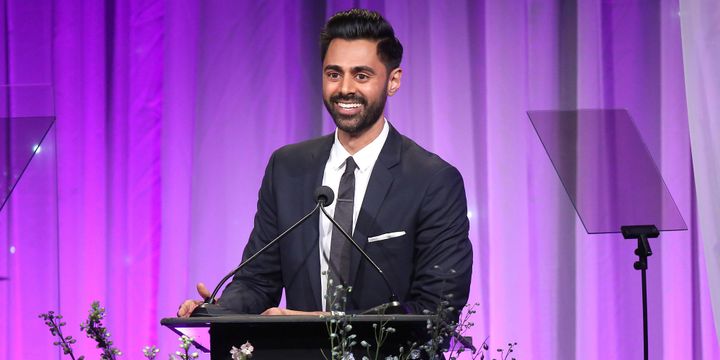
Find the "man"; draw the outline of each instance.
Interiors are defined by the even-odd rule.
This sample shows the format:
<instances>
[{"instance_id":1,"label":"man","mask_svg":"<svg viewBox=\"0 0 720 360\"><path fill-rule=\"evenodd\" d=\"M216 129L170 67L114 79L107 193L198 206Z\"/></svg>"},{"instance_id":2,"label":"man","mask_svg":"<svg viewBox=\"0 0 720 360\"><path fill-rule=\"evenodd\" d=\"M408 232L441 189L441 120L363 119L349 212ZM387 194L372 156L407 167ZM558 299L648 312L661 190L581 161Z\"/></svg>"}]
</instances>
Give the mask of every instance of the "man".
<instances>
[{"instance_id":1,"label":"man","mask_svg":"<svg viewBox=\"0 0 720 360\"><path fill-rule=\"evenodd\" d=\"M472 250L468 237L468 224L465 193L461 175L455 168L400 134L389 124L384 115L386 99L397 92L401 83L402 46L389 23L376 12L355 9L333 15L321 34L323 69L323 101L338 128L334 134L281 148L272 155L263 178L253 230L243 255L247 259L315 206L312 192L320 185L327 185L338 195L328 211L384 271L400 301L408 312L419 313L426 309L433 311L444 296L451 295L451 305L460 310L467 300L472 266ZM324 216L315 216L237 273L218 300L220 305L237 313L288 314L320 313L331 310L325 296L328 283L353 286L345 304L348 311L361 311L388 302L391 293L380 276L341 235ZM187 300L178 311L178 316L188 316L201 300ZM277 308L284 287L287 309ZM204 299L211 294L201 283L197 290Z\"/></svg>"}]
</instances>

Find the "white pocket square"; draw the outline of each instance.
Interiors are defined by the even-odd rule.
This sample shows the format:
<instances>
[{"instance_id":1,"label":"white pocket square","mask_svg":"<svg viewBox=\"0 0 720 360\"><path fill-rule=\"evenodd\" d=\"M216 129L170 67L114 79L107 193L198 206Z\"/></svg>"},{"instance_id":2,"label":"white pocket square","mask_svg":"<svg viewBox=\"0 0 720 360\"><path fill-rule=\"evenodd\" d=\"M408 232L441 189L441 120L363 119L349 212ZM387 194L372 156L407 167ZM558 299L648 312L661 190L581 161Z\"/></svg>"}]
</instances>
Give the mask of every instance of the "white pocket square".
<instances>
[{"instance_id":1,"label":"white pocket square","mask_svg":"<svg viewBox=\"0 0 720 360\"><path fill-rule=\"evenodd\" d=\"M374 242L381 241L401 236L405 235L407 233L404 231L400 231L396 232L392 232L379 235L370 237L368 238L368 242Z\"/></svg>"}]
</instances>

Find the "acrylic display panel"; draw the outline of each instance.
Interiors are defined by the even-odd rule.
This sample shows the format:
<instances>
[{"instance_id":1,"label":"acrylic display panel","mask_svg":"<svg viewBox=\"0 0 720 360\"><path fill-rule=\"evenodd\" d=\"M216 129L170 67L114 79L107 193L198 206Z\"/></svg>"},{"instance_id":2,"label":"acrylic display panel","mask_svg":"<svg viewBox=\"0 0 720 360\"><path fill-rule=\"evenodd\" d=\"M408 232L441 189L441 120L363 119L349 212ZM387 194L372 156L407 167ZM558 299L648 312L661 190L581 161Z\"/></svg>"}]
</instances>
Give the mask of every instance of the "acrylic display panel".
<instances>
[{"instance_id":1,"label":"acrylic display panel","mask_svg":"<svg viewBox=\"0 0 720 360\"><path fill-rule=\"evenodd\" d=\"M649 151L627 111L622 109L587 109L583 110L552 111L548 110L527 112L531 121L557 173L587 232L592 234L620 232L621 226L638 225L654 225L660 230L687 230L686 225Z\"/></svg>"},{"instance_id":2,"label":"acrylic display panel","mask_svg":"<svg viewBox=\"0 0 720 360\"><path fill-rule=\"evenodd\" d=\"M18 184L34 155L42 151L42 143L54 122L51 87L47 86L0 86L0 210L3 208L16 185Z\"/></svg>"},{"instance_id":3,"label":"acrylic display panel","mask_svg":"<svg viewBox=\"0 0 720 360\"><path fill-rule=\"evenodd\" d=\"M48 86L0 86L0 260L0 302L4 305L0 313L0 323L6 324L0 328L0 358L50 358L58 353L48 330L38 314L52 310L60 312L59 295L60 262L59 256L56 142L52 89ZM35 339L31 343L25 339Z\"/></svg>"}]
</instances>

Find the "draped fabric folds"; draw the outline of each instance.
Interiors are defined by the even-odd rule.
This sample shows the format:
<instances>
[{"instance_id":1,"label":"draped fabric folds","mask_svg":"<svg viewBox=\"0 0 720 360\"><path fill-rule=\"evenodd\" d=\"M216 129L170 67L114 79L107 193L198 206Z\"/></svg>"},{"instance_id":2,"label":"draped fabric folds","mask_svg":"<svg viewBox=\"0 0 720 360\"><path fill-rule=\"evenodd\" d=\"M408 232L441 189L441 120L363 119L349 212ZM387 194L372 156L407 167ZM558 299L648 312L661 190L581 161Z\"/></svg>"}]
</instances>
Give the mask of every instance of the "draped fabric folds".
<instances>
[{"instance_id":1,"label":"draped fabric folds","mask_svg":"<svg viewBox=\"0 0 720 360\"><path fill-rule=\"evenodd\" d=\"M720 3L713 1L695 1L681 0L683 55L686 83L687 104L695 177L697 216L697 230L703 241L708 274L709 291L711 295L716 329L720 328L720 226L718 222L720 218L720 188L717 181L720 171L720 134L720 92L720 68L717 64L720 59L720 44L717 40L720 36L720 30L717 25L720 18ZM720 339L720 332L715 335Z\"/></svg>"},{"instance_id":2,"label":"draped fabric folds","mask_svg":"<svg viewBox=\"0 0 720 360\"><path fill-rule=\"evenodd\" d=\"M325 134L334 128L322 105L318 33L329 14L355 6L380 10L393 25L405 48L401 90L388 101L388 119L399 131L459 167L467 190L474 258L471 301L478 304L471 335L478 344L487 337L493 350L515 341L517 359L572 359L641 358L642 352L640 274L632 268L635 244L617 234L587 236L527 117L526 110L589 108L628 108L691 230L664 234L652 243L654 254L649 260L650 344L652 358L720 359L708 282L704 253L699 224L704 222L706 200L695 193L693 162L699 191L710 191L714 167L698 166L698 152L712 151L713 142L695 143L706 127L688 126L697 114L697 97L707 99L688 44L704 35L687 31L677 0L647 1L381 1L274 1L126 0L100 1L2 0L3 81L10 84L41 83L54 86L57 121L52 140L55 168L36 158L0 218L0 245L15 244L18 252L0 254L0 292L0 358L51 358L58 353L37 314L54 308L65 314L66 331L78 338L77 353L94 357L96 349L77 329L93 300L100 300L109 313L106 322L118 347L130 358L139 358L144 345L158 344L163 354L176 352L176 335L160 327L159 318L172 316L183 299L197 297L193 286L200 280L211 286L238 262L251 229L260 180L271 152L280 146ZM702 64L717 74L717 60ZM38 227L36 214L47 220Z\"/></svg>"}]
</instances>

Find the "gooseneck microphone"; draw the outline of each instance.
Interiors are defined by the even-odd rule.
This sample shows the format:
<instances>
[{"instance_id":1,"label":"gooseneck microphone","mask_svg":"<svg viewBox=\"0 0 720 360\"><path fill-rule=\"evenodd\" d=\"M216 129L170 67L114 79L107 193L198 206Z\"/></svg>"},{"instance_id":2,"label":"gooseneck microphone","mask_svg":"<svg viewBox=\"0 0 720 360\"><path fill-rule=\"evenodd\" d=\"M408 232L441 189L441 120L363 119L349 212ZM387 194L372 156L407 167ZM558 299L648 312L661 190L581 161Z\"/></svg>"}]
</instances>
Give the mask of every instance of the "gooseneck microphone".
<instances>
[{"instance_id":1,"label":"gooseneck microphone","mask_svg":"<svg viewBox=\"0 0 720 360\"><path fill-rule=\"evenodd\" d=\"M334 195L333 191L330 187L326 186L321 186L316 189L314 194L316 203L323 207L329 206L333 203L334 199Z\"/></svg>"},{"instance_id":2,"label":"gooseneck microphone","mask_svg":"<svg viewBox=\"0 0 720 360\"><path fill-rule=\"evenodd\" d=\"M325 216L330 220L334 227L334 230L339 230L345 239L346 238L362 256L380 275L391 294L389 302L372 308L365 311L363 314L405 314L407 312L401 305L397 296L384 272L347 232L335 220L332 216L331 217L322 205L320 209ZM316 200L318 197L318 193L321 189L325 192L329 192L330 196L330 200L334 198L332 189L326 186L321 186L316 192Z\"/></svg>"},{"instance_id":3,"label":"gooseneck microphone","mask_svg":"<svg viewBox=\"0 0 720 360\"><path fill-rule=\"evenodd\" d=\"M316 206L309 212L294 224L260 249L256 253L249 257L228 274L222 278L209 297L203 300L205 301L194 309L189 317L206 317L220 315L230 313L229 311L223 309L214 303L215 297L223 285L235 274L245 266L256 258L303 223L315 213L318 209L331 204L334 199L334 193L329 187L325 186L318 187L314 193Z\"/></svg>"}]
</instances>

